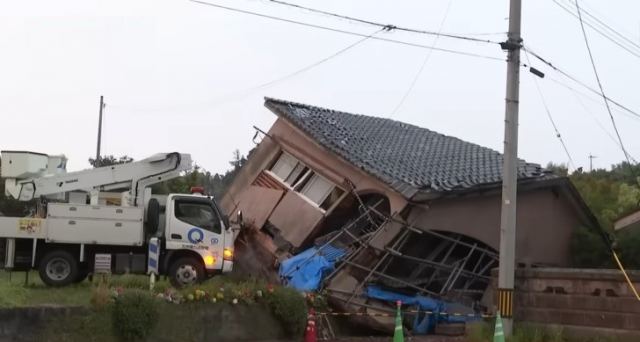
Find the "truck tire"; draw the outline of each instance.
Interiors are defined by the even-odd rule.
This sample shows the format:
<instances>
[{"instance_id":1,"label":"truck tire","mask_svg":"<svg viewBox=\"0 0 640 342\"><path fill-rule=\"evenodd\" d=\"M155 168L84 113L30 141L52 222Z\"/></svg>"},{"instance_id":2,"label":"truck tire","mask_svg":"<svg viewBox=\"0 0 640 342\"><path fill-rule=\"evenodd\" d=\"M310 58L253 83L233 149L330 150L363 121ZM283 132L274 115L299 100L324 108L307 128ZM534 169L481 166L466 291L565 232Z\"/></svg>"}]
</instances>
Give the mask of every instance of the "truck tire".
<instances>
[{"instance_id":1,"label":"truck tire","mask_svg":"<svg viewBox=\"0 0 640 342\"><path fill-rule=\"evenodd\" d=\"M169 269L169 276L171 284L175 287L179 288L198 283L202 281L205 277L205 273L203 265L197 260L191 257L184 257L179 259L178 259L172 263Z\"/></svg>"},{"instance_id":2,"label":"truck tire","mask_svg":"<svg viewBox=\"0 0 640 342\"><path fill-rule=\"evenodd\" d=\"M42 281L48 285L57 287L69 285L78 279L78 261L69 252L62 250L55 250L47 253L40 262L39 267L39 274Z\"/></svg>"},{"instance_id":3,"label":"truck tire","mask_svg":"<svg viewBox=\"0 0 640 342\"><path fill-rule=\"evenodd\" d=\"M88 277L89 273L87 270L83 270L78 272L78 276L74 279L73 283L82 283Z\"/></svg>"}]
</instances>

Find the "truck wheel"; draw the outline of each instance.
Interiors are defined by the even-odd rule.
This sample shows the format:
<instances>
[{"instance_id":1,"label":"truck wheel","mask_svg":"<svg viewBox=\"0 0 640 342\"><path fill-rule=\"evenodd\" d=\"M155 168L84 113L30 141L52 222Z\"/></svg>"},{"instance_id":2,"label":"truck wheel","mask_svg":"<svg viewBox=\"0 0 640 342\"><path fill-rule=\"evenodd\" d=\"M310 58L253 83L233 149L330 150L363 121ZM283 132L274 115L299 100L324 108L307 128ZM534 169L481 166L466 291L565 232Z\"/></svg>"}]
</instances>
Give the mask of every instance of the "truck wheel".
<instances>
[{"instance_id":1,"label":"truck wheel","mask_svg":"<svg viewBox=\"0 0 640 342\"><path fill-rule=\"evenodd\" d=\"M88 271L84 270L78 272L78 276L75 278L73 282L76 283L80 283L84 281L88 277L89 273Z\"/></svg>"},{"instance_id":2,"label":"truck wheel","mask_svg":"<svg viewBox=\"0 0 640 342\"><path fill-rule=\"evenodd\" d=\"M70 253L62 250L55 250L46 254L40 262L39 267L39 274L42 281L49 286L66 286L78 279L78 262Z\"/></svg>"},{"instance_id":3,"label":"truck wheel","mask_svg":"<svg viewBox=\"0 0 640 342\"><path fill-rule=\"evenodd\" d=\"M204 278L204 268L200 262L194 258L188 257L184 258L181 258L172 263L169 269L170 282L174 287L179 288L201 282Z\"/></svg>"}]
</instances>

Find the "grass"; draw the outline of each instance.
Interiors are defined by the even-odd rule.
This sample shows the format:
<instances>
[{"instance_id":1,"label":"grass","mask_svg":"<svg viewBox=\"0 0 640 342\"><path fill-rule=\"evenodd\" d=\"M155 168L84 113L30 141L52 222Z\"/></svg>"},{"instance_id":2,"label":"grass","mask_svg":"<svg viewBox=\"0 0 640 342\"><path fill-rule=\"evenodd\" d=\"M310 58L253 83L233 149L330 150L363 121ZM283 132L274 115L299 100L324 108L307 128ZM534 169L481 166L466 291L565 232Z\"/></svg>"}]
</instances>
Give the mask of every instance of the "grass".
<instances>
[{"instance_id":1,"label":"grass","mask_svg":"<svg viewBox=\"0 0 640 342\"><path fill-rule=\"evenodd\" d=\"M87 280L80 283L61 288L49 287L42 283L37 273L33 271L29 273L28 280L25 286L25 272L14 272L10 274L4 271L0 271L0 307L20 307L42 305L67 305L88 306L91 301L92 291L102 281L96 277L91 283ZM251 301L249 294L255 293L259 289L264 289L267 284L259 280L250 280L229 276L217 276L200 284L180 290L182 294L192 293L197 289L213 294L218 293L223 289L224 295L230 299L236 297L242 302L243 299ZM128 275L113 275L105 279L109 288L138 289L149 289L149 278L144 275ZM158 279L153 292L160 293L171 287L166 279Z\"/></svg>"},{"instance_id":2,"label":"grass","mask_svg":"<svg viewBox=\"0 0 640 342\"><path fill-rule=\"evenodd\" d=\"M86 305L90 297L90 284L86 282L63 288L51 288L44 285L40 280L36 272L30 272L28 276L28 281L25 286L25 272L14 272L10 275L8 272L0 271L0 307L18 307L51 304L52 305Z\"/></svg>"},{"instance_id":3,"label":"grass","mask_svg":"<svg viewBox=\"0 0 640 342\"><path fill-rule=\"evenodd\" d=\"M42 283L36 271L29 272L27 285L25 285L25 272L14 272L10 274L4 271L0 271L0 307L20 307L40 305L70 305L85 306L89 305L93 284L87 280L77 284L61 288L49 287ZM149 285L148 277L143 275L120 275L118 276L113 276L107 279L108 283L112 287L147 289ZM156 283L157 289L162 291L169 286L167 280L161 280ZM97 284L98 280L94 278L94 283Z\"/></svg>"}]
</instances>

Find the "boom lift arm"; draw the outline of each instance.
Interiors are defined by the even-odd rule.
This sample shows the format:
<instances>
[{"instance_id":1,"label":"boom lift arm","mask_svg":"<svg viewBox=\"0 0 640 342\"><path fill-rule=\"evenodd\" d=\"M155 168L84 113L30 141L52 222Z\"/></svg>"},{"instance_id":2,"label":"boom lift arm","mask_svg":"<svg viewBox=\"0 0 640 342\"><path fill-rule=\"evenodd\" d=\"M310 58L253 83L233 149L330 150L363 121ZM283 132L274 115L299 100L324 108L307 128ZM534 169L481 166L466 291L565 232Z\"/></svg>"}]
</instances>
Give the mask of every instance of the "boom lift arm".
<instances>
[{"instance_id":1,"label":"boom lift arm","mask_svg":"<svg viewBox=\"0 0 640 342\"><path fill-rule=\"evenodd\" d=\"M5 184L5 190L6 194L21 201L28 201L41 196L47 196L74 191L106 191L118 189L130 189L129 205L136 206L144 201L144 189L150 185L178 177L181 172L190 170L192 162L189 154L182 154L177 152L156 154L148 158L129 163L102 167L67 173L64 169L59 169L54 173L47 173L46 163L35 175L28 178L19 178L21 174L33 175L26 171L29 167L33 168L32 164L24 166L17 162L12 164L12 158L19 159L23 157L24 152L2 151L3 163L2 171L12 177L6 177Z\"/></svg>"}]
</instances>

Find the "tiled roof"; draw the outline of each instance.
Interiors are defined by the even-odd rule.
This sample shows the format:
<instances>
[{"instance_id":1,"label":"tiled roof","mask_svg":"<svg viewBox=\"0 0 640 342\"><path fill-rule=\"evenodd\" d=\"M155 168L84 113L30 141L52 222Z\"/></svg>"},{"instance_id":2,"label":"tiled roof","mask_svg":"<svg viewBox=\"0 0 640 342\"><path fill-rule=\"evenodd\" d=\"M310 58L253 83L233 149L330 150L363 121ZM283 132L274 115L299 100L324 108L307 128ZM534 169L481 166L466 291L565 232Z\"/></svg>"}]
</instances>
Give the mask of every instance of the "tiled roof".
<instances>
[{"instance_id":1,"label":"tiled roof","mask_svg":"<svg viewBox=\"0 0 640 342\"><path fill-rule=\"evenodd\" d=\"M267 98L264 105L278 115L286 119L305 132L319 143L359 168L378 178L405 196L410 198L419 192L439 193L471 189L479 186L497 184L502 181L502 155L497 151L423 128L389 119L353 114L308 105ZM520 159L518 173L519 180L541 177L546 174L540 165L529 163Z\"/></svg>"}]
</instances>

